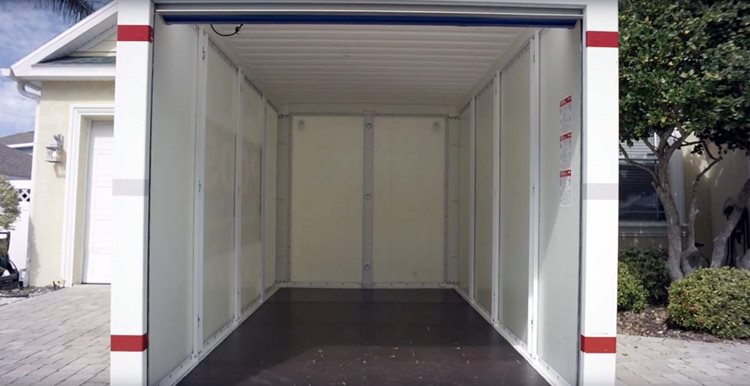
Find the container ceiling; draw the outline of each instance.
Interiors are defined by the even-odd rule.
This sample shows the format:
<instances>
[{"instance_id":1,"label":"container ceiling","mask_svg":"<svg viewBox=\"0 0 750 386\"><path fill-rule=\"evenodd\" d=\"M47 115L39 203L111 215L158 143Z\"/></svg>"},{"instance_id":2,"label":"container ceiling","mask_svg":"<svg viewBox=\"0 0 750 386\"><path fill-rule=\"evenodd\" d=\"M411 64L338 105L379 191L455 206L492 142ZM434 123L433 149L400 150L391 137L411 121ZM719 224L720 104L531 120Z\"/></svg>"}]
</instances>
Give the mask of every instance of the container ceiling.
<instances>
[{"instance_id":1,"label":"container ceiling","mask_svg":"<svg viewBox=\"0 0 750 386\"><path fill-rule=\"evenodd\" d=\"M524 29L515 27L396 26L380 25L266 25L245 25L237 35L230 37L213 36L232 50L244 63L244 69L274 96L278 103L393 104L426 104L453 105L465 103L464 99L502 55L513 54L507 51ZM234 25L214 25L220 33L234 32Z\"/></svg>"}]
</instances>

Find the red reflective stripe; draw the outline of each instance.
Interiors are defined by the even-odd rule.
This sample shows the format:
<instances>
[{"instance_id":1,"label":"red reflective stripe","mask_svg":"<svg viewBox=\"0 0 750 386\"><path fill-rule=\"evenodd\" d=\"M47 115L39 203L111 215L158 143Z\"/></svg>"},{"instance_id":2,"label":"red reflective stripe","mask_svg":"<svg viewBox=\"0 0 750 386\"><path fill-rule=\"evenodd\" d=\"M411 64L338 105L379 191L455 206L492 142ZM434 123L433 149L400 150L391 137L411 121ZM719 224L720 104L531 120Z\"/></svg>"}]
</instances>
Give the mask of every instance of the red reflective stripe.
<instances>
[{"instance_id":1,"label":"red reflective stripe","mask_svg":"<svg viewBox=\"0 0 750 386\"><path fill-rule=\"evenodd\" d=\"M586 31L586 46L591 47L618 48L618 32L602 31Z\"/></svg>"},{"instance_id":2,"label":"red reflective stripe","mask_svg":"<svg viewBox=\"0 0 750 386\"><path fill-rule=\"evenodd\" d=\"M581 351L585 353L616 353L616 337L589 337L581 336Z\"/></svg>"},{"instance_id":3,"label":"red reflective stripe","mask_svg":"<svg viewBox=\"0 0 750 386\"><path fill-rule=\"evenodd\" d=\"M148 340L147 334L142 335L111 335L111 352L140 352L145 351L148 347Z\"/></svg>"},{"instance_id":4,"label":"red reflective stripe","mask_svg":"<svg viewBox=\"0 0 750 386\"><path fill-rule=\"evenodd\" d=\"M149 25L117 25L117 41L134 41L153 42L153 28Z\"/></svg>"}]
</instances>

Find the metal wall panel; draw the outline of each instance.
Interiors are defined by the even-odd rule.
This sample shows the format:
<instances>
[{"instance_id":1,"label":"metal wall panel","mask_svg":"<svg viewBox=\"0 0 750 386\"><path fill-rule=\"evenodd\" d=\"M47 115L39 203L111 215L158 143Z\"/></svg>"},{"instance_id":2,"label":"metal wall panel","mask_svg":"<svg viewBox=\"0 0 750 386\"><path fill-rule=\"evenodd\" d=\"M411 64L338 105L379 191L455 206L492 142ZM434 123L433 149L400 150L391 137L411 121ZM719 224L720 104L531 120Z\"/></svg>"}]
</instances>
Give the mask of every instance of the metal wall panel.
<instances>
[{"instance_id":1,"label":"metal wall panel","mask_svg":"<svg viewBox=\"0 0 750 386\"><path fill-rule=\"evenodd\" d=\"M540 80L540 213L539 266L539 346L538 353L541 359L548 364L570 384L577 383L579 327L579 280L581 172L581 31L579 27L569 30L548 30L542 34L540 52L541 67ZM573 113L572 118L571 164L572 168L570 205L560 205L560 100L572 96Z\"/></svg>"},{"instance_id":2,"label":"metal wall panel","mask_svg":"<svg viewBox=\"0 0 750 386\"><path fill-rule=\"evenodd\" d=\"M445 119L436 118L375 117L374 128L374 180L373 273L374 283L439 283L444 281L445 145Z\"/></svg>"},{"instance_id":3,"label":"metal wall panel","mask_svg":"<svg viewBox=\"0 0 750 386\"><path fill-rule=\"evenodd\" d=\"M501 95L500 188L500 247L499 251L500 263L500 287L498 300L500 322L524 342L527 337L528 303L530 175L530 59L529 50L525 50L501 74Z\"/></svg>"},{"instance_id":4,"label":"metal wall panel","mask_svg":"<svg viewBox=\"0 0 750 386\"><path fill-rule=\"evenodd\" d=\"M476 200L475 225L475 252L476 256L475 273L476 299L481 306L489 313L492 308L492 246L493 236L492 227L493 173L493 137L494 103L493 87L488 87L476 97L476 189L475 194Z\"/></svg>"},{"instance_id":5,"label":"metal wall panel","mask_svg":"<svg viewBox=\"0 0 750 386\"><path fill-rule=\"evenodd\" d=\"M470 259L471 248L474 242L471 223L473 218L472 213L473 209L472 205L472 191L473 179L471 175L473 160L471 156L471 108L469 105L459 116L459 207L458 252L458 285L465 293L469 294L471 264Z\"/></svg>"},{"instance_id":6,"label":"metal wall panel","mask_svg":"<svg viewBox=\"0 0 750 386\"><path fill-rule=\"evenodd\" d=\"M204 204L204 253L203 276L203 331L204 341L210 338L234 318L234 300L236 295L234 289L235 277L234 232L235 148L236 124L237 120L236 111L237 107L236 98L237 72L214 47L210 46L207 50L207 86L205 159Z\"/></svg>"},{"instance_id":7,"label":"metal wall panel","mask_svg":"<svg viewBox=\"0 0 750 386\"><path fill-rule=\"evenodd\" d=\"M264 173L265 193L264 200L265 210L264 215L265 221L264 260L264 282L266 289L274 285L276 281L276 195L277 187L276 183L277 169L277 146L278 112L268 103L265 109L265 140Z\"/></svg>"},{"instance_id":8,"label":"metal wall panel","mask_svg":"<svg viewBox=\"0 0 750 386\"><path fill-rule=\"evenodd\" d=\"M154 384L165 377L182 362L189 358L192 352L194 320L193 311L193 203L196 89L197 63L197 31L189 26L174 26L168 28L157 20L155 26L153 104L151 136L151 151L149 203L150 208L149 225L149 257L148 294L149 307L148 318L149 344L148 367L149 384Z\"/></svg>"},{"instance_id":9,"label":"metal wall panel","mask_svg":"<svg viewBox=\"0 0 750 386\"><path fill-rule=\"evenodd\" d=\"M291 277L294 282L361 282L362 244L363 143L364 139L362 117L295 116L292 122L292 166Z\"/></svg>"},{"instance_id":10,"label":"metal wall panel","mask_svg":"<svg viewBox=\"0 0 750 386\"><path fill-rule=\"evenodd\" d=\"M242 254L240 263L241 277L241 308L245 308L258 298L261 263L261 204L262 174L261 167L262 163L263 133L264 115L262 98L254 90L250 84L245 81L243 85L242 100L242 110L243 114L242 125L242 137L243 145L241 176L241 247Z\"/></svg>"}]
</instances>

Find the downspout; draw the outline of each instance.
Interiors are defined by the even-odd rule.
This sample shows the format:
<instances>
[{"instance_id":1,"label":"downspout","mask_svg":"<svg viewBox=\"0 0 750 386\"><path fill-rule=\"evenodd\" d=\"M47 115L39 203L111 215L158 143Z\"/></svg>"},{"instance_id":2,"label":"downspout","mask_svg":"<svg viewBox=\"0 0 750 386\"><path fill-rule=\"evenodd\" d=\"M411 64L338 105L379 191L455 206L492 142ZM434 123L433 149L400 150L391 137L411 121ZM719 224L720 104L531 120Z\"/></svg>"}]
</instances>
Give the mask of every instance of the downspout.
<instances>
[{"instance_id":1,"label":"downspout","mask_svg":"<svg viewBox=\"0 0 750 386\"><path fill-rule=\"evenodd\" d=\"M18 91L22 96L39 101L41 97L41 89L38 87L28 82L19 79L14 76L11 69L2 69L0 74L11 79L16 82ZM32 92L27 89L27 87L30 89L37 91L36 92Z\"/></svg>"}]
</instances>

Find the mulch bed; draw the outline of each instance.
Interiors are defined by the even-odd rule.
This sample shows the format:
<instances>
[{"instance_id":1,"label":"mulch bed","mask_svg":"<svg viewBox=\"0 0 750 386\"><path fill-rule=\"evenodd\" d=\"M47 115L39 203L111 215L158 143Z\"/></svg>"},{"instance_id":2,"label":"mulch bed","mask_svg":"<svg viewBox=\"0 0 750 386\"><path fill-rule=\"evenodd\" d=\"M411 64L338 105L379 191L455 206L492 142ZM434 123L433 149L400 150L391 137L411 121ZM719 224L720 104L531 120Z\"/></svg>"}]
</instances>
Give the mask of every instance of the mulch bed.
<instances>
[{"instance_id":1,"label":"mulch bed","mask_svg":"<svg viewBox=\"0 0 750 386\"><path fill-rule=\"evenodd\" d=\"M666 307L662 306L648 306L644 312L640 313L629 311L618 312L618 316L617 325L618 333L639 336L672 338L674 339L709 342L736 342L736 341L718 338L708 333L683 330L670 326L668 322L668 315Z\"/></svg>"}]
</instances>

